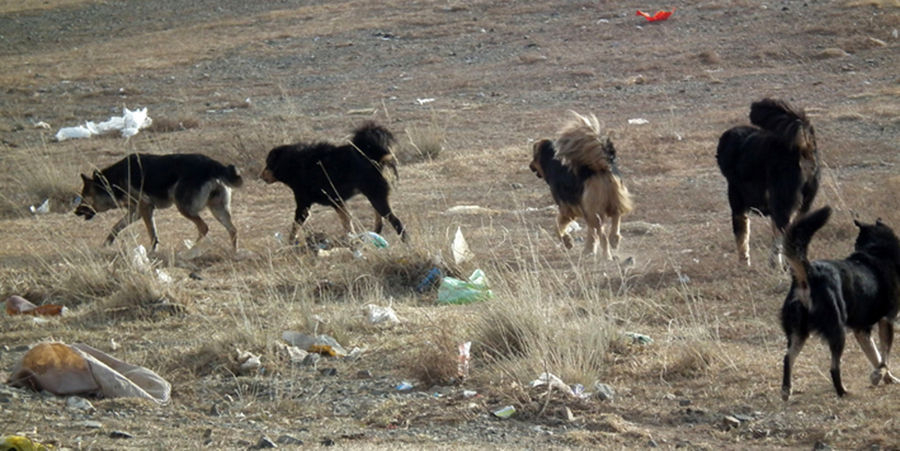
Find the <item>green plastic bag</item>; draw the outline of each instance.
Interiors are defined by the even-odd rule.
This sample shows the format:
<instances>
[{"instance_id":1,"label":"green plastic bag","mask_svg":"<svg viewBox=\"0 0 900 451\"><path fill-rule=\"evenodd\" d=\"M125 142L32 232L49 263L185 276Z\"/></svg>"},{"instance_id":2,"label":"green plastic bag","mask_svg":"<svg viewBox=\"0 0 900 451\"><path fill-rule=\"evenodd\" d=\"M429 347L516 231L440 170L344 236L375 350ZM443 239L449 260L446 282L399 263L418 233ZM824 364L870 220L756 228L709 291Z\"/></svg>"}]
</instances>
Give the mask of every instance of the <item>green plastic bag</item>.
<instances>
[{"instance_id":1,"label":"green plastic bag","mask_svg":"<svg viewBox=\"0 0 900 451\"><path fill-rule=\"evenodd\" d=\"M493 297L492 291L488 288L486 276L481 269L476 269L466 281L450 277L443 277L438 290L438 295L437 302L444 304L464 304L489 299Z\"/></svg>"}]
</instances>

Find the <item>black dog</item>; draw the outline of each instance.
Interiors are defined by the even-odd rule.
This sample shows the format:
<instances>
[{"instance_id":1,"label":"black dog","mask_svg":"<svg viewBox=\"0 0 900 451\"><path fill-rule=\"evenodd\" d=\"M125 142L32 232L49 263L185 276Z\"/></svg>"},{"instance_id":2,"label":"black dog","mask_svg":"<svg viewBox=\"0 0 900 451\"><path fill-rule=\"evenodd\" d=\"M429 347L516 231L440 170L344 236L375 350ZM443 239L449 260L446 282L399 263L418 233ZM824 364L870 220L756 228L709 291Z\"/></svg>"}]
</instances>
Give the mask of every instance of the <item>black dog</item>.
<instances>
[{"instance_id":1,"label":"black dog","mask_svg":"<svg viewBox=\"0 0 900 451\"><path fill-rule=\"evenodd\" d=\"M376 212L374 231L381 234L382 218L386 217L403 240L407 239L405 228L392 211L388 201L390 186L383 172L387 166L397 175L396 163L390 149L395 139L389 130L372 122L367 122L356 129L350 144L339 146L324 142L309 144L301 143L276 147L268 153L265 168L259 176L267 183L281 182L289 186L294 193L296 208L290 235L291 243L296 242L299 229L307 218L312 204L328 205L334 208L341 220L345 232L351 233L350 217L343 202L360 192L366 197Z\"/></svg>"},{"instance_id":2,"label":"black dog","mask_svg":"<svg viewBox=\"0 0 900 451\"><path fill-rule=\"evenodd\" d=\"M764 99L751 105L750 120L755 126L739 126L728 130L720 137L716 156L718 165L728 184L728 197L732 213L733 231L736 239L739 257L749 265L749 221L748 212L752 210L771 218L774 240L770 263L774 266L781 266L782 234L794 215L806 213L811 206L818 190L820 173L819 162L814 130L803 111L795 109L782 100Z\"/></svg>"},{"instance_id":3,"label":"black dog","mask_svg":"<svg viewBox=\"0 0 900 451\"><path fill-rule=\"evenodd\" d=\"M831 352L831 378L838 397L847 394L841 380L840 361L845 343L845 328L851 329L867 357L875 369L869 379L876 386L882 379L886 383L900 383L890 372L887 363L894 335L893 322L900 308L900 241L893 231L879 220L874 224L865 224L854 221L859 230L854 252L844 260L819 260L810 262L807 257L807 248L814 233L826 223L832 211L826 206L798 220L787 229L785 236L785 255L792 268L793 282L782 309L781 320L788 347L784 360L782 398L787 401L791 393L791 370L794 362L811 332L818 332L827 342ZM880 345L878 350L871 336L872 328L878 324Z\"/></svg>"},{"instance_id":4,"label":"black dog","mask_svg":"<svg viewBox=\"0 0 900 451\"><path fill-rule=\"evenodd\" d=\"M198 214L204 207L208 207L216 219L228 230L233 247L237 248L237 231L231 220L230 205L231 189L242 186L242 179L234 165L226 166L208 157L198 154L179 154L166 155L132 154L101 171L94 171L92 177L81 174L83 182L81 201L74 213L89 221L96 213L123 206L128 209L127 214L113 228L105 243L111 244L119 232L139 217L143 219L151 239L153 251L157 249L159 243L153 213L155 208L167 208L174 203L181 214L191 220L197 227L199 234L198 241L207 235L208 227Z\"/></svg>"}]
</instances>

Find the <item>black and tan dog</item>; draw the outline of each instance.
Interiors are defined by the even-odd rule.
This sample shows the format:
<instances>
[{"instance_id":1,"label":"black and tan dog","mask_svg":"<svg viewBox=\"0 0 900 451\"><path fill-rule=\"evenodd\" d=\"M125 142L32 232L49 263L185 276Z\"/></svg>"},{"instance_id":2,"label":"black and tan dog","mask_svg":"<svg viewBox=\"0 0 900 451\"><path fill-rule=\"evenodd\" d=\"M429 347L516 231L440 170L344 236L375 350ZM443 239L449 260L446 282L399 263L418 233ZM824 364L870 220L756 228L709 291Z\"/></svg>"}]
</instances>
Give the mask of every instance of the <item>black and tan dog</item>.
<instances>
[{"instance_id":1,"label":"black and tan dog","mask_svg":"<svg viewBox=\"0 0 900 451\"><path fill-rule=\"evenodd\" d=\"M207 206L214 216L228 231L233 247L237 249L237 231L232 222L230 209L231 189L242 186L242 179L234 165L226 165L200 154L177 154L167 155L131 154L101 171L95 171L91 177L82 174L83 188L81 194L81 201L74 213L90 221L96 213L119 207L127 208L127 213L113 228L105 242L111 245L119 232L140 217L143 221L150 236L153 250L157 249L159 243L153 213L156 208L166 208L174 204L180 213L195 224L199 233L198 241L208 234L208 227L198 213Z\"/></svg>"},{"instance_id":2,"label":"black and tan dog","mask_svg":"<svg viewBox=\"0 0 900 451\"><path fill-rule=\"evenodd\" d=\"M299 230L308 217L310 207L314 204L330 206L337 212L346 233L351 233L351 222L344 201L359 193L366 197L376 212L374 231L380 234L383 226L382 218L386 217L403 240L407 240L407 233L402 223L394 214L389 203L390 185L383 171L389 167L397 177L396 163L391 152L394 136L389 130L372 122L366 122L356 129L349 144L339 145L323 142L309 144L301 143L276 147L268 153L265 168L259 176L267 183L282 182L293 190L296 206L290 237L292 243L297 242Z\"/></svg>"},{"instance_id":3,"label":"black and tan dog","mask_svg":"<svg viewBox=\"0 0 900 451\"><path fill-rule=\"evenodd\" d=\"M567 230L568 225L578 217L584 218L588 227L588 237L585 244L584 254L596 254L598 238L604 254L608 259L612 258L610 248L617 249L620 239L620 219L632 210L632 202L617 167L616 151L609 137L602 136L596 116L583 116L573 112L574 119L565 126L556 142L544 139L536 142L533 147L533 159L529 167L539 178L543 178L550 187L552 197L558 206L557 232L567 249L573 247L572 239Z\"/></svg>"},{"instance_id":4,"label":"black and tan dog","mask_svg":"<svg viewBox=\"0 0 900 451\"><path fill-rule=\"evenodd\" d=\"M865 224L854 221L859 230L854 252L843 260L818 260L810 262L807 256L808 245L812 237L829 219L831 211L827 206L799 219L788 228L785 235L785 254L792 269L793 283L782 308L781 317L782 326L787 338L787 352L784 358L782 394L784 400L788 400L791 393L791 373L794 362L812 331L822 336L828 344L831 354L831 378L838 397L847 393L841 379L840 362L846 339L845 329L851 330L874 368L869 380L875 385L882 381L887 384L900 382L889 370L887 363L894 335L893 323L900 309L900 241L891 228L879 221L874 224ZM880 343L877 349L870 332L877 324Z\"/></svg>"},{"instance_id":5,"label":"black and tan dog","mask_svg":"<svg viewBox=\"0 0 900 451\"><path fill-rule=\"evenodd\" d=\"M728 184L728 198L731 209L733 230L740 259L750 266L749 245L749 212L754 211L771 218L774 239L770 262L771 266L782 266L782 233L796 213L805 214L811 207L819 186L820 168L814 129L802 110L794 108L784 101L766 98L751 105L750 120L754 126L740 126L729 129L720 137L716 157L718 165Z\"/></svg>"}]
</instances>

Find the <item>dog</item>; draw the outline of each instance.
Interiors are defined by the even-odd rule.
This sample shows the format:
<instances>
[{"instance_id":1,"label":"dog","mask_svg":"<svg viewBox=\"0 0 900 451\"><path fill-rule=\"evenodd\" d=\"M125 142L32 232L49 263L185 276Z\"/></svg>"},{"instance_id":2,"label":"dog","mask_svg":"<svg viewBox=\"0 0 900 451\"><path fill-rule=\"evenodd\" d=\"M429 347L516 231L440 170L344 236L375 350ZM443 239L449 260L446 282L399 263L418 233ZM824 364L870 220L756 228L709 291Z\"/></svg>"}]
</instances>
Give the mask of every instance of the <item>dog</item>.
<instances>
[{"instance_id":1,"label":"dog","mask_svg":"<svg viewBox=\"0 0 900 451\"><path fill-rule=\"evenodd\" d=\"M825 207L795 221L785 232L785 254L792 271L792 284L781 310L781 324L787 338L787 351L784 357L782 396L786 402L791 394L791 373L794 362L812 331L822 336L828 344L831 354L831 377L835 391L840 398L847 393L841 381L840 362L845 343L845 329L851 329L874 369L869 379L874 386L883 381L887 384L900 382L889 370L887 363L894 335L893 323L900 309L900 240L890 227L878 220L873 225L854 221L859 230L854 252L843 260L808 260L807 251L811 238L828 220L831 214L830 207ZM870 333L877 323L880 345L877 350Z\"/></svg>"},{"instance_id":2,"label":"dog","mask_svg":"<svg viewBox=\"0 0 900 451\"><path fill-rule=\"evenodd\" d=\"M751 104L750 119L753 126L740 126L729 129L719 139L716 156L718 165L727 182L728 198L732 214L732 222L739 258L749 266L749 212L754 211L771 219L774 238L770 261L770 265L783 267L783 232L794 216L808 212L818 191L820 175L820 166L814 130L803 110L796 109L784 101L767 98Z\"/></svg>"},{"instance_id":3,"label":"dog","mask_svg":"<svg viewBox=\"0 0 900 451\"><path fill-rule=\"evenodd\" d=\"M558 207L557 233L567 250L573 247L572 239L567 230L569 224L580 216L588 225L588 238L585 243L584 254L596 254L598 238L606 259L612 259L610 248L617 249L620 239L620 219L633 209L630 195L623 182L617 166L616 150L609 136L601 136L599 123L594 114L588 117L572 112L573 118L562 130L556 142L546 139L539 140L533 144L533 158L529 167L536 176L545 180L549 186L553 198Z\"/></svg>"},{"instance_id":4,"label":"dog","mask_svg":"<svg viewBox=\"0 0 900 451\"><path fill-rule=\"evenodd\" d=\"M138 153L129 155L103 170L93 172L91 177L81 173L83 184L80 203L73 212L89 221L98 213L122 206L128 209L125 217L115 224L106 241L107 245L112 244L119 232L140 217L143 221L150 236L153 252L158 248L159 242L153 214L155 209L167 208L174 204L180 213L194 223L199 233L198 242L207 235L209 227L198 214L204 207L208 207L213 215L228 231L233 248L237 250L237 230L232 221L230 208L231 198L231 188L239 188L244 181L233 164L227 166L202 154L185 154L155 155Z\"/></svg>"},{"instance_id":5,"label":"dog","mask_svg":"<svg viewBox=\"0 0 900 451\"><path fill-rule=\"evenodd\" d=\"M264 169L259 176L268 184L281 182L290 187L294 194L296 208L290 234L290 241L297 244L299 230L309 216L309 209L314 204L330 206L337 212L345 232L352 233L350 217L344 202L359 193L366 197L375 211L374 233L381 233L383 226L382 218L386 217L402 240L406 241L408 237L405 227L393 212L389 203L390 185L385 175L388 167L398 179L396 162L390 149L395 140L393 134L385 128L368 120L355 130L350 143L343 145L337 145L325 142L311 143L300 143L275 147L268 153Z\"/></svg>"}]
</instances>

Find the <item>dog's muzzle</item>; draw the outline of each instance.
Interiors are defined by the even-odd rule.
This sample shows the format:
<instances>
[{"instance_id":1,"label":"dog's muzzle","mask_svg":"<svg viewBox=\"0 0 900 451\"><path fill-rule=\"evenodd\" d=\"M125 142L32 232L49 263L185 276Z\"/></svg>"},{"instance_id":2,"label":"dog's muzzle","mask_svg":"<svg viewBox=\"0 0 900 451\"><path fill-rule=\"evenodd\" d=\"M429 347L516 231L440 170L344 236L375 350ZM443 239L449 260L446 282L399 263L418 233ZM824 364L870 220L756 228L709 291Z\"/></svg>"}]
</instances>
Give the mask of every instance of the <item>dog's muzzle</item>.
<instances>
[{"instance_id":1,"label":"dog's muzzle","mask_svg":"<svg viewBox=\"0 0 900 451\"><path fill-rule=\"evenodd\" d=\"M266 168L259 175L260 178L264 181L269 184L273 183L277 181L274 176L273 172L270 169Z\"/></svg>"},{"instance_id":2,"label":"dog's muzzle","mask_svg":"<svg viewBox=\"0 0 900 451\"><path fill-rule=\"evenodd\" d=\"M85 220L90 220L95 216L96 212L93 208L85 204L81 204L75 209L74 213L78 216L84 216Z\"/></svg>"},{"instance_id":3,"label":"dog's muzzle","mask_svg":"<svg viewBox=\"0 0 900 451\"><path fill-rule=\"evenodd\" d=\"M538 177L536 178L543 178L540 172L533 162L532 164L529 165L529 169Z\"/></svg>"}]
</instances>

